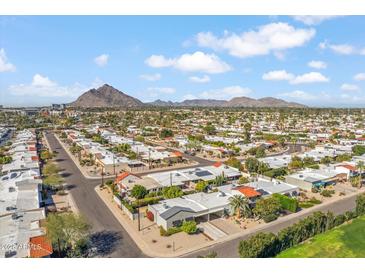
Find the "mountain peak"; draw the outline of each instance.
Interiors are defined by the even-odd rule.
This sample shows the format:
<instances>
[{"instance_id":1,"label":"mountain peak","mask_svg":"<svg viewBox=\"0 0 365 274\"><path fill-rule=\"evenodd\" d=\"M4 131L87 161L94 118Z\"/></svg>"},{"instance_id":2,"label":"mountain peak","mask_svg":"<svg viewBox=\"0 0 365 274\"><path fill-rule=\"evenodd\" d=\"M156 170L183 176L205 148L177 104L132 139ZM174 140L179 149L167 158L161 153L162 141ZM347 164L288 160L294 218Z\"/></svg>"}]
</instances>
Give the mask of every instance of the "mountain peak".
<instances>
[{"instance_id":1,"label":"mountain peak","mask_svg":"<svg viewBox=\"0 0 365 274\"><path fill-rule=\"evenodd\" d=\"M135 107L143 106L144 104L136 98L130 96L107 84L105 84L100 87L96 89L91 89L83 94L75 101L70 106L77 107L85 108L102 107L120 107L124 108Z\"/></svg>"}]
</instances>

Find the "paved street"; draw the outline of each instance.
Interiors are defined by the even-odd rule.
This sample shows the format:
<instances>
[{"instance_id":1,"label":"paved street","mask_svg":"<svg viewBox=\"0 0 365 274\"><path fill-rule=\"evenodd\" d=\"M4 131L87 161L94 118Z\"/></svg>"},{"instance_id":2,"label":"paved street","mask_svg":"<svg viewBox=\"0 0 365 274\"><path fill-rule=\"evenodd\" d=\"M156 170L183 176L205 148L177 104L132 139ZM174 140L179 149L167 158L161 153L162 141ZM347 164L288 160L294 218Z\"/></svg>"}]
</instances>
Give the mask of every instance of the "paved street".
<instances>
[{"instance_id":1,"label":"paved street","mask_svg":"<svg viewBox=\"0 0 365 274\"><path fill-rule=\"evenodd\" d=\"M269 227L264 228L253 233L240 238L234 239L223 243L217 244L211 247L200 250L187 255L184 257L196 257L200 255L205 255L212 251L217 252L217 257L228 258L234 258L238 257L238 245L240 240L244 240L248 238L258 232L271 232L276 233L288 226L295 223L301 219L313 213L308 211L308 213L298 216L293 215L290 219L284 222L280 223L274 223ZM335 202L327 205L322 205L317 211L321 211L326 212L330 211L336 214L340 214L355 208L355 204L356 196L351 196L353 197L348 197L340 201Z\"/></svg>"},{"instance_id":2,"label":"paved street","mask_svg":"<svg viewBox=\"0 0 365 274\"><path fill-rule=\"evenodd\" d=\"M61 169L64 178L79 210L88 220L92 225L92 241L93 245L97 251L97 256L106 257L144 257L143 254L128 234L116 219L96 193L94 189L96 185L100 184L100 180L87 179L84 177L54 136L53 134L49 133L46 136L52 151L57 151L56 161Z\"/></svg>"}]
</instances>

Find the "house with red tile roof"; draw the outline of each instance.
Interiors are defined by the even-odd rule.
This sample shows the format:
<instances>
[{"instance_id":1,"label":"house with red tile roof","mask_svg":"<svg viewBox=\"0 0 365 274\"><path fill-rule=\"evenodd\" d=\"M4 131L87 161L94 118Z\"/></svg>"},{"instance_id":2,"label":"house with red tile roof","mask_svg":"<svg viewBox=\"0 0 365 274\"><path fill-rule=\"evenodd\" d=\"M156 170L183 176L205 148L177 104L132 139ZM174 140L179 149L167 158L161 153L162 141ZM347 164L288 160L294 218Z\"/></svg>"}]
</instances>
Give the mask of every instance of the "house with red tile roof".
<instances>
[{"instance_id":1,"label":"house with red tile roof","mask_svg":"<svg viewBox=\"0 0 365 274\"><path fill-rule=\"evenodd\" d=\"M32 258L45 258L50 257L50 256L53 252L53 250L52 245L50 241L46 236L47 235L43 235L39 236L31 237L29 241L29 257Z\"/></svg>"}]
</instances>

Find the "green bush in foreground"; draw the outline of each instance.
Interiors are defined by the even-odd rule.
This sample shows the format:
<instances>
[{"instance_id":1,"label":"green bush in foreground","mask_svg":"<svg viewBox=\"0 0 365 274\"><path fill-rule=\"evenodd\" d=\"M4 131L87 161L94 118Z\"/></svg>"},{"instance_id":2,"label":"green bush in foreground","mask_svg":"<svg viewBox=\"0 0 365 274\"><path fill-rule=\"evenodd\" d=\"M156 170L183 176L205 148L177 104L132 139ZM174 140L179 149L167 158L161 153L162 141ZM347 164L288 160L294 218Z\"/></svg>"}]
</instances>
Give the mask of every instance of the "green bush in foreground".
<instances>
[{"instance_id":1,"label":"green bush in foreground","mask_svg":"<svg viewBox=\"0 0 365 274\"><path fill-rule=\"evenodd\" d=\"M188 234L192 234L196 233L198 228L197 229L197 225L195 221L184 221L181 227L182 231L186 232Z\"/></svg>"}]
</instances>

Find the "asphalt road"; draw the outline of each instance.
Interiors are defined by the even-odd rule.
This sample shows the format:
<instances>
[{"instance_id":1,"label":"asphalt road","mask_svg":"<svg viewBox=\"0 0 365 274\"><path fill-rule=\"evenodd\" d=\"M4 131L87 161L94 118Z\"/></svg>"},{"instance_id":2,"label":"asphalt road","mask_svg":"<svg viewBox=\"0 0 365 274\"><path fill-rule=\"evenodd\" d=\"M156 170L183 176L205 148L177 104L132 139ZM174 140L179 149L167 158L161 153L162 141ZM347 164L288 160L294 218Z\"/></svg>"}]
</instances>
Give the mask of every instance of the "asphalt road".
<instances>
[{"instance_id":1,"label":"asphalt road","mask_svg":"<svg viewBox=\"0 0 365 274\"><path fill-rule=\"evenodd\" d=\"M297 222L301 219L311 214L315 211L319 211L326 212L331 211L336 215L341 214L349 210L353 210L355 208L355 204L356 196L352 196L336 202L326 205L322 205L318 210L314 210L299 216L291 215L294 216L283 223L273 222L271 226L262 229L255 232L236 239L231 240L223 243L217 244L211 247L200 250L196 252L191 253L185 256L186 257L197 258L195 257L207 255L210 252L217 252L217 257L226 258L235 258L239 257L238 252L238 246L240 240L244 240L259 232L271 232L276 233L284 228L289 226Z\"/></svg>"},{"instance_id":2,"label":"asphalt road","mask_svg":"<svg viewBox=\"0 0 365 274\"><path fill-rule=\"evenodd\" d=\"M133 258L140 257L145 257L129 235L120 224L104 203L95 192L94 188L101 183L99 179L87 179L85 178L54 136L52 133L47 133L46 137L51 147L51 150L57 152L55 159L59 166L66 183L81 214L89 221L92 226L92 232L91 241L94 248L96 257L117 257L115 258L129 257Z\"/></svg>"}]
</instances>

